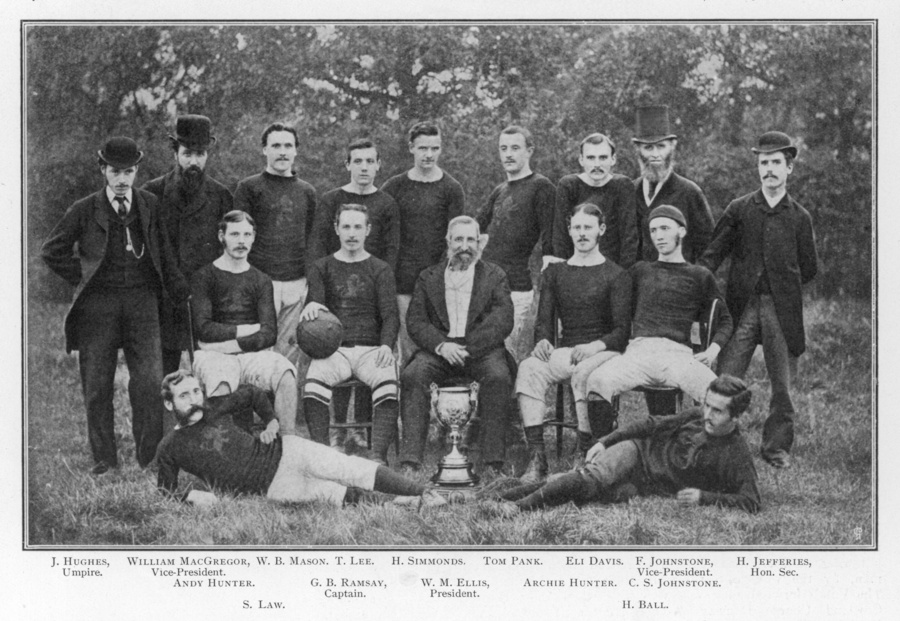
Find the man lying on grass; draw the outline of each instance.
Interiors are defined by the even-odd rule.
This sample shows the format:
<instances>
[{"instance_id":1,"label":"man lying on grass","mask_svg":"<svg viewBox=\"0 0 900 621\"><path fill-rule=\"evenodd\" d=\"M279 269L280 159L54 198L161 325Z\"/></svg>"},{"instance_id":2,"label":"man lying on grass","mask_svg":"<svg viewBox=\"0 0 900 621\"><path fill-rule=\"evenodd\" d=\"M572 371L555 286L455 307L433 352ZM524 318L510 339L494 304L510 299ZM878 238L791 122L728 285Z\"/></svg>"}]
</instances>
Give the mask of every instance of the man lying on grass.
<instances>
[{"instance_id":1,"label":"man lying on grass","mask_svg":"<svg viewBox=\"0 0 900 621\"><path fill-rule=\"evenodd\" d=\"M283 436L278 435L278 424L267 398L257 398L258 388L246 385L229 395L207 401L201 382L188 371L180 370L166 376L162 381L161 390L165 407L174 414L177 425L159 444L156 457L158 465L158 488L172 497L176 494L179 470L184 470L202 479L215 489L235 494L259 494L273 500L292 502L320 500L337 504L358 502L370 490L398 496L396 503L432 506L446 503L436 492L426 490L425 486L366 459L344 455L330 448L293 435ZM235 424L232 414L252 406L267 426L257 439ZM218 501L214 493L191 490L180 499L196 505L210 505Z\"/></svg>"},{"instance_id":2,"label":"man lying on grass","mask_svg":"<svg viewBox=\"0 0 900 621\"><path fill-rule=\"evenodd\" d=\"M579 505L591 502L617 502L636 492L675 494L680 506L707 505L741 508L750 513L758 512L760 504L756 472L749 449L737 424L737 419L749 406L751 393L744 381L730 375L722 375L713 381L706 392L704 405L687 410L676 416L650 417L630 424L603 437L589 450L584 468L549 479L547 483L518 485L496 495L504 502L496 508L498 513L508 515L521 510L532 510L560 505L572 501Z\"/></svg>"}]
</instances>

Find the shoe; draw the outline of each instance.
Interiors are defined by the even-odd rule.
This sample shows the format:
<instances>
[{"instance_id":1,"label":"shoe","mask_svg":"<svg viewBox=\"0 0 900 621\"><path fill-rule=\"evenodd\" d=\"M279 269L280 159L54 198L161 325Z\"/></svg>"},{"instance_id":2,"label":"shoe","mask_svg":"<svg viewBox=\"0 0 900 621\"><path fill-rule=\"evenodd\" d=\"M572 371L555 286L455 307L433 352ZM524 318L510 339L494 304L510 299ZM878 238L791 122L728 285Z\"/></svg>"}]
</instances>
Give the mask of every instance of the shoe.
<instances>
[{"instance_id":1,"label":"shoe","mask_svg":"<svg viewBox=\"0 0 900 621\"><path fill-rule=\"evenodd\" d=\"M486 500L481 503L480 508L483 512L492 517L497 517L503 519L511 519L520 513L520 507L513 502L508 501Z\"/></svg>"},{"instance_id":2,"label":"shoe","mask_svg":"<svg viewBox=\"0 0 900 621\"><path fill-rule=\"evenodd\" d=\"M91 469L90 473L96 476L104 474L108 472L111 468L111 466L105 462L101 461L94 464L94 465Z\"/></svg>"},{"instance_id":3,"label":"shoe","mask_svg":"<svg viewBox=\"0 0 900 621\"><path fill-rule=\"evenodd\" d=\"M790 454L786 451L782 449L771 451L765 451L761 453L763 459L770 465L775 468L784 469L790 467L791 461Z\"/></svg>"},{"instance_id":4,"label":"shoe","mask_svg":"<svg viewBox=\"0 0 900 621\"><path fill-rule=\"evenodd\" d=\"M538 450L532 450L531 458L524 472L520 478L521 484L527 484L541 482L546 479L549 470L545 452Z\"/></svg>"},{"instance_id":5,"label":"shoe","mask_svg":"<svg viewBox=\"0 0 900 621\"><path fill-rule=\"evenodd\" d=\"M587 464L586 457L586 452L580 451L582 450L577 450L573 458L572 466L571 470L576 471L581 469Z\"/></svg>"},{"instance_id":6,"label":"shoe","mask_svg":"<svg viewBox=\"0 0 900 621\"><path fill-rule=\"evenodd\" d=\"M419 474L421 470L421 466L413 462L403 462L400 466L399 473L404 476L410 478L417 479Z\"/></svg>"},{"instance_id":7,"label":"shoe","mask_svg":"<svg viewBox=\"0 0 900 621\"><path fill-rule=\"evenodd\" d=\"M493 463L486 464L483 470L481 471L479 479L482 484L486 485L501 477L505 477L506 476L502 469L503 467L502 462L491 462Z\"/></svg>"},{"instance_id":8,"label":"shoe","mask_svg":"<svg viewBox=\"0 0 900 621\"><path fill-rule=\"evenodd\" d=\"M521 484L520 480L514 477L499 477L490 483L483 486L480 490L476 492L476 499L499 499L503 493L520 486Z\"/></svg>"},{"instance_id":9,"label":"shoe","mask_svg":"<svg viewBox=\"0 0 900 621\"><path fill-rule=\"evenodd\" d=\"M448 501L440 494L432 489L426 489L420 496L399 496L393 499L393 503L400 506L409 507L415 507L418 512L425 508L433 508L449 504Z\"/></svg>"}]
</instances>

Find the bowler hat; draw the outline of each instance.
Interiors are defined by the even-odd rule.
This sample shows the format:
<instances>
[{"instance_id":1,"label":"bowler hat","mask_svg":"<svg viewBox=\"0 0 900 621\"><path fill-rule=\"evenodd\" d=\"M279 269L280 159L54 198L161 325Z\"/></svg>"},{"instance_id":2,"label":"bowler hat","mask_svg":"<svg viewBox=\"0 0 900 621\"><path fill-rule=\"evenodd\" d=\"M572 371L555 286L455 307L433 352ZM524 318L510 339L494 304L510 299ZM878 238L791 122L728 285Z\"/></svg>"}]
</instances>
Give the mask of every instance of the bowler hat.
<instances>
[{"instance_id":1,"label":"bowler hat","mask_svg":"<svg viewBox=\"0 0 900 621\"><path fill-rule=\"evenodd\" d=\"M656 105L654 106L644 106L637 108L636 115L635 135L632 140L636 143L655 143L664 140L677 138L677 135L671 132L667 105Z\"/></svg>"},{"instance_id":2,"label":"bowler hat","mask_svg":"<svg viewBox=\"0 0 900 621\"><path fill-rule=\"evenodd\" d=\"M798 150L789 136L783 132L775 131L769 131L760 136L757 147L751 148L754 153L758 154L762 153L766 154L781 151L791 155L791 157L796 157Z\"/></svg>"},{"instance_id":3,"label":"bowler hat","mask_svg":"<svg viewBox=\"0 0 900 621\"><path fill-rule=\"evenodd\" d=\"M142 160L144 153L139 150L136 142L130 138L121 136L108 138L101 151L98 151L99 161L101 165L107 165L117 168L128 168L136 165Z\"/></svg>"},{"instance_id":4,"label":"bowler hat","mask_svg":"<svg viewBox=\"0 0 900 621\"><path fill-rule=\"evenodd\" d=\"M648 217L648 223L654 219L659 217L663 217L671 219L678 223L681 226L687 228L686 220L682 212L676 207L669 205L659 205L651 211Z\"/></svg>"},{"instance_id":5,"label":"bowler hat","mask_svg":"<svg viewBox=\"0 0 900 621\"><path fill-rule=\"evenodd\" d=\"M207 116L189 114L180 116L176 120L175 135L170 135L171 139L186 147L191 149L204 150L208 147L210 143L215 142L215 137L211 136L211 121Z\"/></svg>"}]
</instances>

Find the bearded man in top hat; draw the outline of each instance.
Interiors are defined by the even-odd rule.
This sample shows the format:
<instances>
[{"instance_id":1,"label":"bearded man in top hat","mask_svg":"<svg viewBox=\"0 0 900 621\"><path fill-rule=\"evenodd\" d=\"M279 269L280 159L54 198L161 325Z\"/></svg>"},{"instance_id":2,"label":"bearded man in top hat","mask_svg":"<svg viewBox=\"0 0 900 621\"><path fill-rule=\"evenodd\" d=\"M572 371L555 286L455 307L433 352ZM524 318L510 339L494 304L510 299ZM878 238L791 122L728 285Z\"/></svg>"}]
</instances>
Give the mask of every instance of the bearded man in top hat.
<instances>
[{"instance_id":1,"label":"bearded man in top hat","mask_svg":"<svg viewBox=\"0 0 900 621\"><path fill-rule=\"evenodd\" d=\"M160 203L160 212L181 273L188 279L201 267L215 260L221 253L218 237L218 222L233 208L233 199L229 190L222 184L206 174L209 147L217 140L211 134L211 120L205 116L188 114L176 118L175 135L169 136L175 159L175 166L170 172L147 183L143 188L157 196ZM160 326L162 342L163 374L170 374L179 368L182 350L191 347L186 307L176 305L165 295L160 308Z\"/></svg>"},{"instance_id":2,"label":"bearded man in top hat","mask_svg":"<svg viewBox=\"0 0 900 621\"><path fill-rule=\"evenodd\" d=\"M763 431L762 457L774 467L789 466L789 452L793 443L793 406L790 395L790 382L796 371L797 358L805 349L802 307L802 285L812 280L817 272L817 254L811 215L787 193L786 184L793 168L798 149L789 136L779 131L769 131L759 138L757 147L750 149L756 155L761 188L731 202L716 226L713 238L700 263L714 271L727 257L731 258L726 297L730 312L738 320L734 335L722 354L719 371L744 377L757 345L761 345L772 390L769 412Z\"/></svg>"},{"instance_id":3,"label":"bearded man in top hat","mask_svg":"<svg viewBox=\"0 0 900 621\"><path fill-rule=\"evenodd\" d=\"M688 232L682 244L684 259L693 264L699 259L710 239L714 224L710 208L702 191L697 184L675 173L673 160L677 146L677 135L671 132L669 120L668 106L644 106L637 109L635 135L632 139L638 152L641 176L634 180L637 207L638 225L642 233L639 245L638 258L647 261L655 261L659 255L649 234L648 215L658 205L669 205L678 208L685 217Z\"/></svg>"},{"instance_id":4,"label":"bearded man in top hat","mask_svg":"<svg viewBox=\"0 0 900 621\"><path fill-rule=\"evenodd\" d=\"M118 464L114 426L114 381L119 347L123 349L130 376L128 389L132 412L132 425L138 464L145 468L153 459L162 434L162 409L156 396L162 373L158 303L164 285L175 302L185 302L189 289L174 260L159 212L157 198L152 194L132 187L143 154L131 138L113 136L98 153L100 171L105 181L103 190L73 203L42 246L42 257L51 269L76 288L73 303L65 319L66 349L79 351L79 363L88 421L89 440L94 461L92 474L102 474Z\"/></svg>"}]
</instances>

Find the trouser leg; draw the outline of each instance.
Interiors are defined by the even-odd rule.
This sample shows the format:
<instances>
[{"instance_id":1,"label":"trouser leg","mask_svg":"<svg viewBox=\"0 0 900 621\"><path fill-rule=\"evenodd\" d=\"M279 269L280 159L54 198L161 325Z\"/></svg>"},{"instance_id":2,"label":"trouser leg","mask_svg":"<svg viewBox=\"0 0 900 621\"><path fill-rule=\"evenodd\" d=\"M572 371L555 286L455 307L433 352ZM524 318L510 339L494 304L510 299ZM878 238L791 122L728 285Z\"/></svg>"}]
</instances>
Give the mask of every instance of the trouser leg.
<instances>
[{"instance_id":1,"label":"trouser leg","mask_svg":"<svg viewBox=\"0 0 900 621\"><path fill-rule=\"evenodd\" d=\"M503 349L493 351L479 359L466 364L468 374L480 383L479 394L480 443L483 463L489 464L503 463L505 457L505 432L513 382Z\"/></svg>"},{"instance_id":2,"label":"trouser leg","mask_svg":"<svg viewBox=\"0 0 900 621\"><path fill-rule=\"evenodd\" d=\"M163 376L167 375L176 371L180 368L182 353L181 349L162 349L162 370Z\"/></svg>"},{"instance_id":3,"label":"trouser leg","mask_svg":"<svg viewBox=\"0 0 900 621\"><path fill-rule=\"evenodd\" d=\"M162 363L157 300L155 293L139 291L134 293L124 302L126 311L123 338L123 349L129 372L129 397L132 409L132 427L138 464L142 467L146 467L155 456L157 446L162 438L162 404L159 391L162 377Z\"/></svg>"},{"instance_id":4,"label":"trouser leg","mask_svg":"<svg viewBox=\"0 0 900 621\"><path fill-rule=\"evenodd\" d=\"M82 303L78 329L79 339L79 367L86 410L89 442L94 462L114 466L118 464L114 426L114 408L113 404L114 382L119 344L122 330L119 298L112 294L88 293Z\"/></svg>"},{"instance_id":5,"label":"trouser leg","mask_svg":"<svg viewBox=\"0 0 900 621\"><path fill-rule=\"evenodd\" d=\"M436 355L426 351L419 351L401 372L401 398L400 411L403 429L400 456L401 461L421 465L423 460L430 416L430 386L432 382L438 383L453 372L451 366Z\"/></svg>"},{"instance_id":6,"label":"trouser leg","mask_svg":"<svg viewBox=\"0 0 900 621\"><path fill-rule=\"evenodd\" d=\"M794 425L793 420L794 408L790 394L792 380L796 370L796 358L789 353L786 341L775 311L774 303L771 296L760 296L760 312L763 352L772 392L768 416L764 425L762 450L765 455L779 450L790 451L794 440Z\"/></svg>"}]
</instances>

